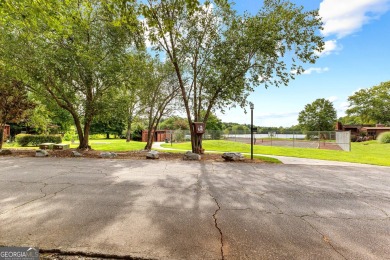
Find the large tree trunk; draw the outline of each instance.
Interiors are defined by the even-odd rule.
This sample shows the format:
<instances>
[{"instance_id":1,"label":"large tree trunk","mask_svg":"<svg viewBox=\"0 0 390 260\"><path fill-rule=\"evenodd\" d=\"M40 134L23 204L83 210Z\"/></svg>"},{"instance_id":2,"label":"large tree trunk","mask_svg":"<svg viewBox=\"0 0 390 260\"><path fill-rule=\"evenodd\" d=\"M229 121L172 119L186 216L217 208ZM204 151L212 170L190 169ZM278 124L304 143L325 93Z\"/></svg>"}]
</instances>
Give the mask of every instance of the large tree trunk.
<instances>
[{"instance_id":1,"label":"large tree trunk","mask_svg":"<svg viewBox=\"0 0 390 260\"><path fill-rule=\"evenodd\" d=\"M153 118L153 110L154 104L153 102L149 111L149 119L147 139L147 142L145 146L145 150L150 151L154 140L153 139L155 132L154 122L155 120Z\"/></svg>"},{"instance_id":2,"label":"large tree trunk","mask_svg":"<svg viewBox=\"0 0 390 260\"><path fill-rule=\"evenodd\" d=\"M82 143L83 143L84 137L83 131L82 128L81 123L77 115L71 112L72 116L73 117L77 132L78 136L79 144L79 149Z\"/></svg>"},{"instance_id":3,"label":"large tree trunk","mask_svg":"<svg viewBox=\"0 0 390 260\"><path fill-rule=\"evenodd\" d=\"M0 125L0 152L2 150L4 133L4 126L2 125Z\"/></svg>"},{"instance_id":4,"label":"large tree trunk","mask_svg":"<svg viewBox=\"0 0 390 260\"><path fill-rule=\"evenodd\" d=\"M126 140L126 142L130 142L131 140L131 132L132 120L128 120L127 125Z\"/></svg>"},{"instance_id":5,"label":"large tree trunk","mask_svg":"<svg viewBox=\"0 0 390 260\"><path fill-rule=\"evenodd\" d=\"M148 130L147 141L147 145L146 143L145 150L146 150L150 151L152 147L154 140L155 131L154 128L152 128Z\"/></svg>"},{"instance_id":6,"label":"large tree trunk","mask_svg":"<svg viewBox=\"0 0 390 260\"><path fill-rule=\"evenodd\" d=\"M91 149L91 146L89 146L89 135L90 127L92 120L90 120L86 121L84 127L84 132L81 124L81 123L77 115L73 115L73 113L72 113L78 136L79 141L79 145L78 149Z\"/></svg>"},{"instance_id":7,"label":"large tree trunk","mask_svg":"<svg viewBox=\"0 0 390 260\"><path fill-rule=\"evenodd\" d=\"M90 127L92 120L89 120L85 122L84 129L84 134L82 140L81 140L78 148L81 149L91 149L91 146L89 146L89 135Z\"/></svg>"}]
</instances>

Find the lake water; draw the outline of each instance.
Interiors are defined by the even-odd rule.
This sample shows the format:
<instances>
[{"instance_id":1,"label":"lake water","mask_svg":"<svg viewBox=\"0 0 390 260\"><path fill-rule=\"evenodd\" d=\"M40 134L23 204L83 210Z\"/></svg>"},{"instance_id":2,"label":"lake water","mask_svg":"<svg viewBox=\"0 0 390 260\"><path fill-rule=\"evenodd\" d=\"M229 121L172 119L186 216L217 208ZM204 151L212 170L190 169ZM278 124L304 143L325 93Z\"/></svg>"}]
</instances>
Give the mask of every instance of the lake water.
<instances>
[{"instance_id":1,"label":"lake water","mask_svg":"<svg viewBox=\"0 0 390 260\"><path fill-rule=\"evenodd\" d=\"M274 134L272 137L272 138L276 138L293 139L305 139L306 137L306 135L302 134ZM222 135L226 138L251 138L251 135L249 134L232 134L228 135ZM271 136L268 134L254 134L254 138L258 139L265 138L270 138Z\"/></svg>"}]
</instances>

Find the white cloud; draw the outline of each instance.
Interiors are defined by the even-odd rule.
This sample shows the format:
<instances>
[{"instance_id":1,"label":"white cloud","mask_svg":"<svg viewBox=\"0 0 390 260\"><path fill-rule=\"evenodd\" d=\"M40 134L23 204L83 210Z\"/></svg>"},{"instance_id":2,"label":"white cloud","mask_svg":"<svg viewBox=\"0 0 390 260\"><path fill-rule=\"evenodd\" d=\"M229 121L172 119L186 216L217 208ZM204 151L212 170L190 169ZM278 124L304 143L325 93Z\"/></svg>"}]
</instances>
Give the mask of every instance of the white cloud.
<instances>
[{"instance_id":1,"label":"white cloud","mask_svg":"<svg viewBox=\"0 0 390 260\"><path fill-rule=\"evenodd\" d=\"M337 40L327 40L329 41L325 41L325 43L323 51L319 53L320 52L316 53L318 56L325 56L329 55L334 52L340 51L342 48L339 44L338 46Z\"/></svg>"},{"instance_id":2,"label":"white cloud","mask_svg":"<svg viewBox=\"0 0 390 260\"><path fill-rule=\"evenodd\" d=\"M303 74L308 75L312 74L314 72L319 73L323 73L329 71L329 68L328 67L322 68L314 67L313 67L306 69L303 73Z\"/></svg>"},{"instance_id":3,"label":"white cloud","mask_svg":"<svg viewBox=\"0 0 390 260\"><path fill-rule=\"evenodd\" d=\"M337 111L338 117L342 117L346 115L346 111L349 107L349 102L347 101L342 101L344 102L339 102L335 107Z\"/></svg>"},{"instance_id":4,"label":"white cloud","mask_svg":"<svg viewBox=\"0 0 390 260\"><path fill-rule=\"evenodd\" d=\"M359 30L364 25L374 19L378 19L383 14L389 10L390 6L390 0L323 0L320 5L319 13L323 20L324 26L322 33L325 36L335 35L339 38L341 38L351 34Z\"/></svg>"},{"instance_id":5,"label":"white cloud","mask_svg":"<svg viewBox=\"0 0 390 260\"><path fill-rule=\"evenodd\" d=\"M349 108L350 103L347 101L340 103L339 108L340 110L344 111Z\"/></svg>"},{"instance_id":6,"label":"white cloud","mask_svg":"<svg viewBox=\"0 0 390 260\"><path fill-rule=\"evenodd\" d=\"M331 96L327 98L328 101L333 102L339 99L337 96Z\"/></svg>"}]
</instances>

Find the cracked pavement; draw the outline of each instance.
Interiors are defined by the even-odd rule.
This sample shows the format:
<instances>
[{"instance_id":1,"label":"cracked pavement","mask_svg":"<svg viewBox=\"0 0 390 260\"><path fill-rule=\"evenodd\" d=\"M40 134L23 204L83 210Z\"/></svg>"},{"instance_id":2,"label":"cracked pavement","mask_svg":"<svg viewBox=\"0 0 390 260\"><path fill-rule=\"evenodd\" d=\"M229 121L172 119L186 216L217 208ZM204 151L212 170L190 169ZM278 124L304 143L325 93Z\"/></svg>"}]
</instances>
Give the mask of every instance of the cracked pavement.
<instances>
[{"instance_id":1,"label":"cracked pavement","mask_svg":"<svg viewBox=\"0 0 390 260\"><path fill-rule=\"evenodd\" d=\"M261 164L173 161L114 160L77 158L17 158L5 157L0 159L0 246L35 246L47 251L56 251L68 254L80 252L90 255L159 259L390 259L390 167L371 167L319 165L267 165Z\"/></svg>"}]
</instances>

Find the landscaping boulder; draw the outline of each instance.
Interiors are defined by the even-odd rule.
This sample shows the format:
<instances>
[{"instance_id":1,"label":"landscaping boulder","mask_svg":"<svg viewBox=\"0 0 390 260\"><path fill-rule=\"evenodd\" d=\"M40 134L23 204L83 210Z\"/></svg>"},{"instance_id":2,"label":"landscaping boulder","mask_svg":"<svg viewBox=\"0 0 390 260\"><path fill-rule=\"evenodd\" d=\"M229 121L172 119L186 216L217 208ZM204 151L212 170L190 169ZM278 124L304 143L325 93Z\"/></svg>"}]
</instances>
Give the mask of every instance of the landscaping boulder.
<instances>
[{"instance_id":1,"label":"landscaping boulder","mask_svg":"<svg viewBox=\"0 0 390 260\"><path fill-rule=\"evenodd\" d=\"M224 153L222 156L223 159L227 161L241 161L245 160L245 157L240 153L233 153L229 152L231 153Z\"/></svg>"},{"instance_id":2,"label":"landscaping boulder","mask_svg":"<svg viewBox=\"0 0 390 260\"><path fill-rule=\"evenodd\" d=\"M5 149L4 150L0 150L0 155L11 155L12 154L11 150Z\"/></svg>"},{"instance_id":3,"label":"landscaping boulder","mask_svg":"<svg viewBox=\"0 0 390 260\"><path fill-rule=\"evenodd\" d=\"M193 153L189 151L187 152L186 152L183 158L183 160L199 160L197 161L201 160L201 156L199 154Z\"/></svg>"},{"instance_id":4,"label":"landscaping boulder","mask_svg":"<svg viewBox=\"0 0 390 260\"><path fill-rule=\"evenodd\" d=\"M159 153L157 151L151 150L153 151L149 151L146 155L146 158L149 159L159 159Z\"/></svg>"},{"instance_id":5,"label":"landscaping boulder","mask_svg":"<svg viewBox=\"0 0 390 260\"><path fill-rule=\"evenodd\" d=\"M72 151L72 156L75 157L83 157L83 154L80 153L76 151Z\"/></svg>"},{"instance_id":6,"label":"landscaping boulder","mask_svg":"<svg viewBox=\"0 0 390 260\"><path fill-rule=\"evenodd\" d=\"M100 152L100 157L103 158L113 158L117 157L117 154L113 152L102 152L101 154Z\"/></svg>"},{"instance_id":7,"label":"landscaping boulder","mask_svg":"<svg viewBox=\"0 0 390 260\"><path fill-rule=\"evenodd\" d=\"M35 157L45 157L49 156L49 153L45 150L43 150L39 149L41 150L36 150Z\"/></svg>"}]
</instances>

